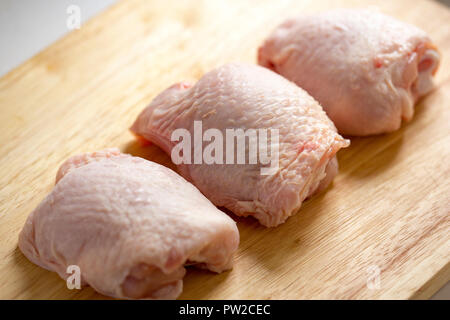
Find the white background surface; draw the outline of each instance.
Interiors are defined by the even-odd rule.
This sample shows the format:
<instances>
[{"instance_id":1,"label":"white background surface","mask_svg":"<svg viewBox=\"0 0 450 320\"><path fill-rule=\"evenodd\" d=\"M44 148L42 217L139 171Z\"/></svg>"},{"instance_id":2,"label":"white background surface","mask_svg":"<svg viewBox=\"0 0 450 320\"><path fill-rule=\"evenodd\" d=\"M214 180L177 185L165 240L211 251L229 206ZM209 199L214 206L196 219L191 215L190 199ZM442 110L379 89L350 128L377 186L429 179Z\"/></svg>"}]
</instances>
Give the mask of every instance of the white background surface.
<instances>
[{"instance_id":1,"label":"white background surface","mask_svg":"<svg viewBox=\"0 0 450 320\"><path fill-rule=\"evenodd\" d=\"M58 39L70 31L66 24L67 19L69 15L66 11L70 5L78 5L81 10L81 21L84 22L93 16L97 14L112 4L117 0L5 0L0 0L0 76L2 76ZM447 285L434 295L432 299L450 299L450 282ZM450 0L440 0L448 5L450 4Z\"/></svg>"},{"instance_id":2,"label":"white background surface","mask_svg":"<svg viewBox=\"0 0 450 320\"><path fill-rule=\"evenodd\" d=\"M78 5L81 10L81 21L84 22L110 5L116 2L116 0L0 0L0 76L2 76L58 39L70 31L66 24L69 15L66 11L70 5Z\"/></svg>"}]
</instances>

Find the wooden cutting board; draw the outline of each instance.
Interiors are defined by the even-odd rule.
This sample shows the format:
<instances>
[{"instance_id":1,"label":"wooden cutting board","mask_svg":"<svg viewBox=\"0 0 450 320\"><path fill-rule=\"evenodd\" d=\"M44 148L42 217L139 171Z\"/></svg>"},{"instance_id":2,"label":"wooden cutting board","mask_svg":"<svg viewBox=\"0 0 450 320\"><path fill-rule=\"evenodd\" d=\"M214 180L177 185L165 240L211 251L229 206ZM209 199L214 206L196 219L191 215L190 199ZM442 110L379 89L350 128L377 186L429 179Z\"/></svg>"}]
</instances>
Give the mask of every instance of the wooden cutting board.
<instances>
[{"instance_id":1,"label":"wooden cutting board","mask_svg":"<svg viewBox=\"0 0 450 320\"><path fill-rule=\"evenodd\" d=\"M369 1L228 1L216 0L194 1L121 1L0 79L1 128L0 133L0 299L54 298L61 299L90 299L105 298L89 288L70 291L59 277L30 263L17 248L17 237L28 215L52 188L56 171L61 162L73 154L117 146L123 151L173 167L168 156L155 147L141 148L127 130L137 115L156 94L174 82L197 79L212 68L231 61L255 62L256 48L276 25L293 14L337 7L364 7L376 3ZM436 2L399 0L378 3L382 11L427 30L441 51L444 60L437 75L438 88L418 105L414 119L395 133L376 137L353 139L350 147L339 152L340 173L328 191L306 202L300 212L278 228L266 230L251 219L237 219L241 240L234 270L218 275L189 268L181 299L277 299L330 298L353 299L374 298L400 299L429 297L450 279L450 75L450 10ZM374 277L379 270L379 289Z\"/></svg>"}]
</instances>

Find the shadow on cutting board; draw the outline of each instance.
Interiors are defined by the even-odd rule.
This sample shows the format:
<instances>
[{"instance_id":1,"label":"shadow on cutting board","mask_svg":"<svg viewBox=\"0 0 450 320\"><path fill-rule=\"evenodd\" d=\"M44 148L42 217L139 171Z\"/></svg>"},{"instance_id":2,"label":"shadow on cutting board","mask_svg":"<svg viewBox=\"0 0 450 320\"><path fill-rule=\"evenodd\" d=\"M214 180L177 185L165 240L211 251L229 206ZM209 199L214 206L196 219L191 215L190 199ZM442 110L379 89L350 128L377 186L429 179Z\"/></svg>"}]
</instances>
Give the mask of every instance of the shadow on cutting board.
<instances>
[{"instance_id":1,"label":"shadow on cutting board","mask_svg":"<svg viewBox=\"0 0 450 320\"><path fill-rule=\"evenodd\" d=\"M235 256L235 262L232 270L219 274L198 270L189 270L184 280L184 289L180 299L206 299L219 296L221 291L237 287L252 288L249 276L252 272L262 272L272 279L282 276L289 260L301 259L313 244L309 238L314 230L318 218L326 214L326 206L323 205L327 190L320 194L304 203L301 209L283 224L275 228L266 228L259 224L255 219L250 217L246 218L234 216L228 209L220 208L236 221L240 235L240 243L238 251ZM254 297L247 292L227 292L226 296L232 299L250 299ZM271 299L271 292L259 293L265 295L264 299ZM246 285L232 285L234 283Z\"/></svg>"},{"instance_id":2,"label":"shadow on cutting board","mask_svg":"<svg viewBox=\"0 0 450 320\"><path fill-rule=\"evenodd\" d=\"M124 153L130 154L133 156L140 157L150 161L152 161L165 166L171 169L176 172L178 172L175 164L173 164L169 156L165 152L155 145L149 142L145 144L135 139L134 139L128 143L120 150Z\"/></svg>"},{"instance_id":3,"label":"shadow on cutting board","mask_svg":"<svg viewBox=\"0 0 450 320\"><path fill-rule=\"evenodd\" d=\"M339 166L339 173L351 178L364 179L370 179L374 176L388 169L394 164L403 142L403 132L398 131L393 133L371 137L350 137L351 145L347 148L341 149L337 154Z\"/></svg>"},{"instance_id":4,"label":"shadow on cutting board","mask_svg":"<svg viewBox=\"0 0 450 320\"><path fill-rule=\"evenodd\" d=\"M403 143L408 141L408 131L412 128L416 128L416 122L420 121L425 115L428 109L433 107L428 97L431 97L432 93L422 99L416 104L414 116L409 122L403 122L399 130L392 133L366 137L346 137L351 140L351 145L347 148L341 149L337 154L339 165L339 173L346 175L347 178L366 179L370 179L395 165L398 155L401 151Z\"/></svg>"}]
</instances>

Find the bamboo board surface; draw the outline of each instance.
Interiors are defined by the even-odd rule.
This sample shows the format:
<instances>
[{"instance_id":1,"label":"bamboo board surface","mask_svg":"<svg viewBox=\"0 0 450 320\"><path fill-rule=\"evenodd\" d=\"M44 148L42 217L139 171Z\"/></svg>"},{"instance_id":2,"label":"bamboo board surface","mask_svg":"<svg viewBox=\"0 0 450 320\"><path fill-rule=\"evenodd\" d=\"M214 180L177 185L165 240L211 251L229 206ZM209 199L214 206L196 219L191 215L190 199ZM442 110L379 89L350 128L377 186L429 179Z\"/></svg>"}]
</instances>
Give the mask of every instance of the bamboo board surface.
<instances>
[{"instance_id":1,"label":"bamboo board surface","mask_svg":"<svg viewBox=\"0 0 450 320\"><path fill-rule=\"evenodd\" d=\"M156 147L142 148L127 130L140 111L162 90L175 82L199 79L203 73L226 62L237 61L255 63L257 47L273 28L286 18L298 12L313 12L336 7L366 7L375 1L223 1L132 0L120 2L46 49L0 79L0 299L104 299L90 288L70 291L57 275L33 265L17 250L17 237L28 215L52 188L57 168L65 159L73 154L116 146L123 151L173 167L168 156ZM450 279L450 74L450 10L436 2L397 0L376 3L383 12L420 27L429 33L443 55L443 61L437 75L437 89L418 104L414 119L395 133L376 137L353 139L350 147L339 152L340 173L328 191L304 203L300 212L276 229L265 229L251 219L236 218L242 239L233 270L219 275L193 269L185 277L182 299L300 299L304 298L377 299L428 298ZM380 289L367 287L372 265L380 269Z\"/></svg>"}]
</instances>

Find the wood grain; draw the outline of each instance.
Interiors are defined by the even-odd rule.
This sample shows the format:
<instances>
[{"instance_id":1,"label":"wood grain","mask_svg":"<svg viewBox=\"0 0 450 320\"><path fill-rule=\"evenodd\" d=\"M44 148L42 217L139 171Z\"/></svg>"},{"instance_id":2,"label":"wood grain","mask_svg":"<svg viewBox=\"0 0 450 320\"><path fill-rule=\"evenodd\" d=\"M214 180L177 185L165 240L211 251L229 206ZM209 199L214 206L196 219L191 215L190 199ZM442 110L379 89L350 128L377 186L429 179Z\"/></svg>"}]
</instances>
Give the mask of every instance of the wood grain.
<instances>
[{"instance_id":1,"label":"wood grain","mask_svg":"<svg viewBox=\"0 0 450 320\"><path fill-rule=\"evenodd\" d=\"M30 263L17 248L17 237L27 216L51 189L58 165L72 154L116 146L127 152L173 167L168 157L155 147L141 148L127 130L136 116L157 93L174 82L198 79L204 72L229 61L255 62L256 48L273 27L296 12L310 12L336 7L362 7L377 3L372 1L218 1L136 1L121 1L0 79L1 128L0 133L0 299L104 299L90 288L70 291L59 277ZM251 219L237 219L242 239L234 270L218 275L193 269L188 270L182 299L245 299L254 298L271 299L298 298L386 299L427 298L450 279L450 164L450 94L449 59L450 53L449 10L435 2L398 0L378 2L381 11L423 28L431 35L444 57L437 79L438 88L418 104L415 118L393 134L361 139L352 139L352 146L339 152L340 173L328 191L304 204L300 212L277 229L265 229ZM369 289L366 284L369 276L367 268L374 265L381 270L380 289Z\"/></svg>"}]
</instances>

